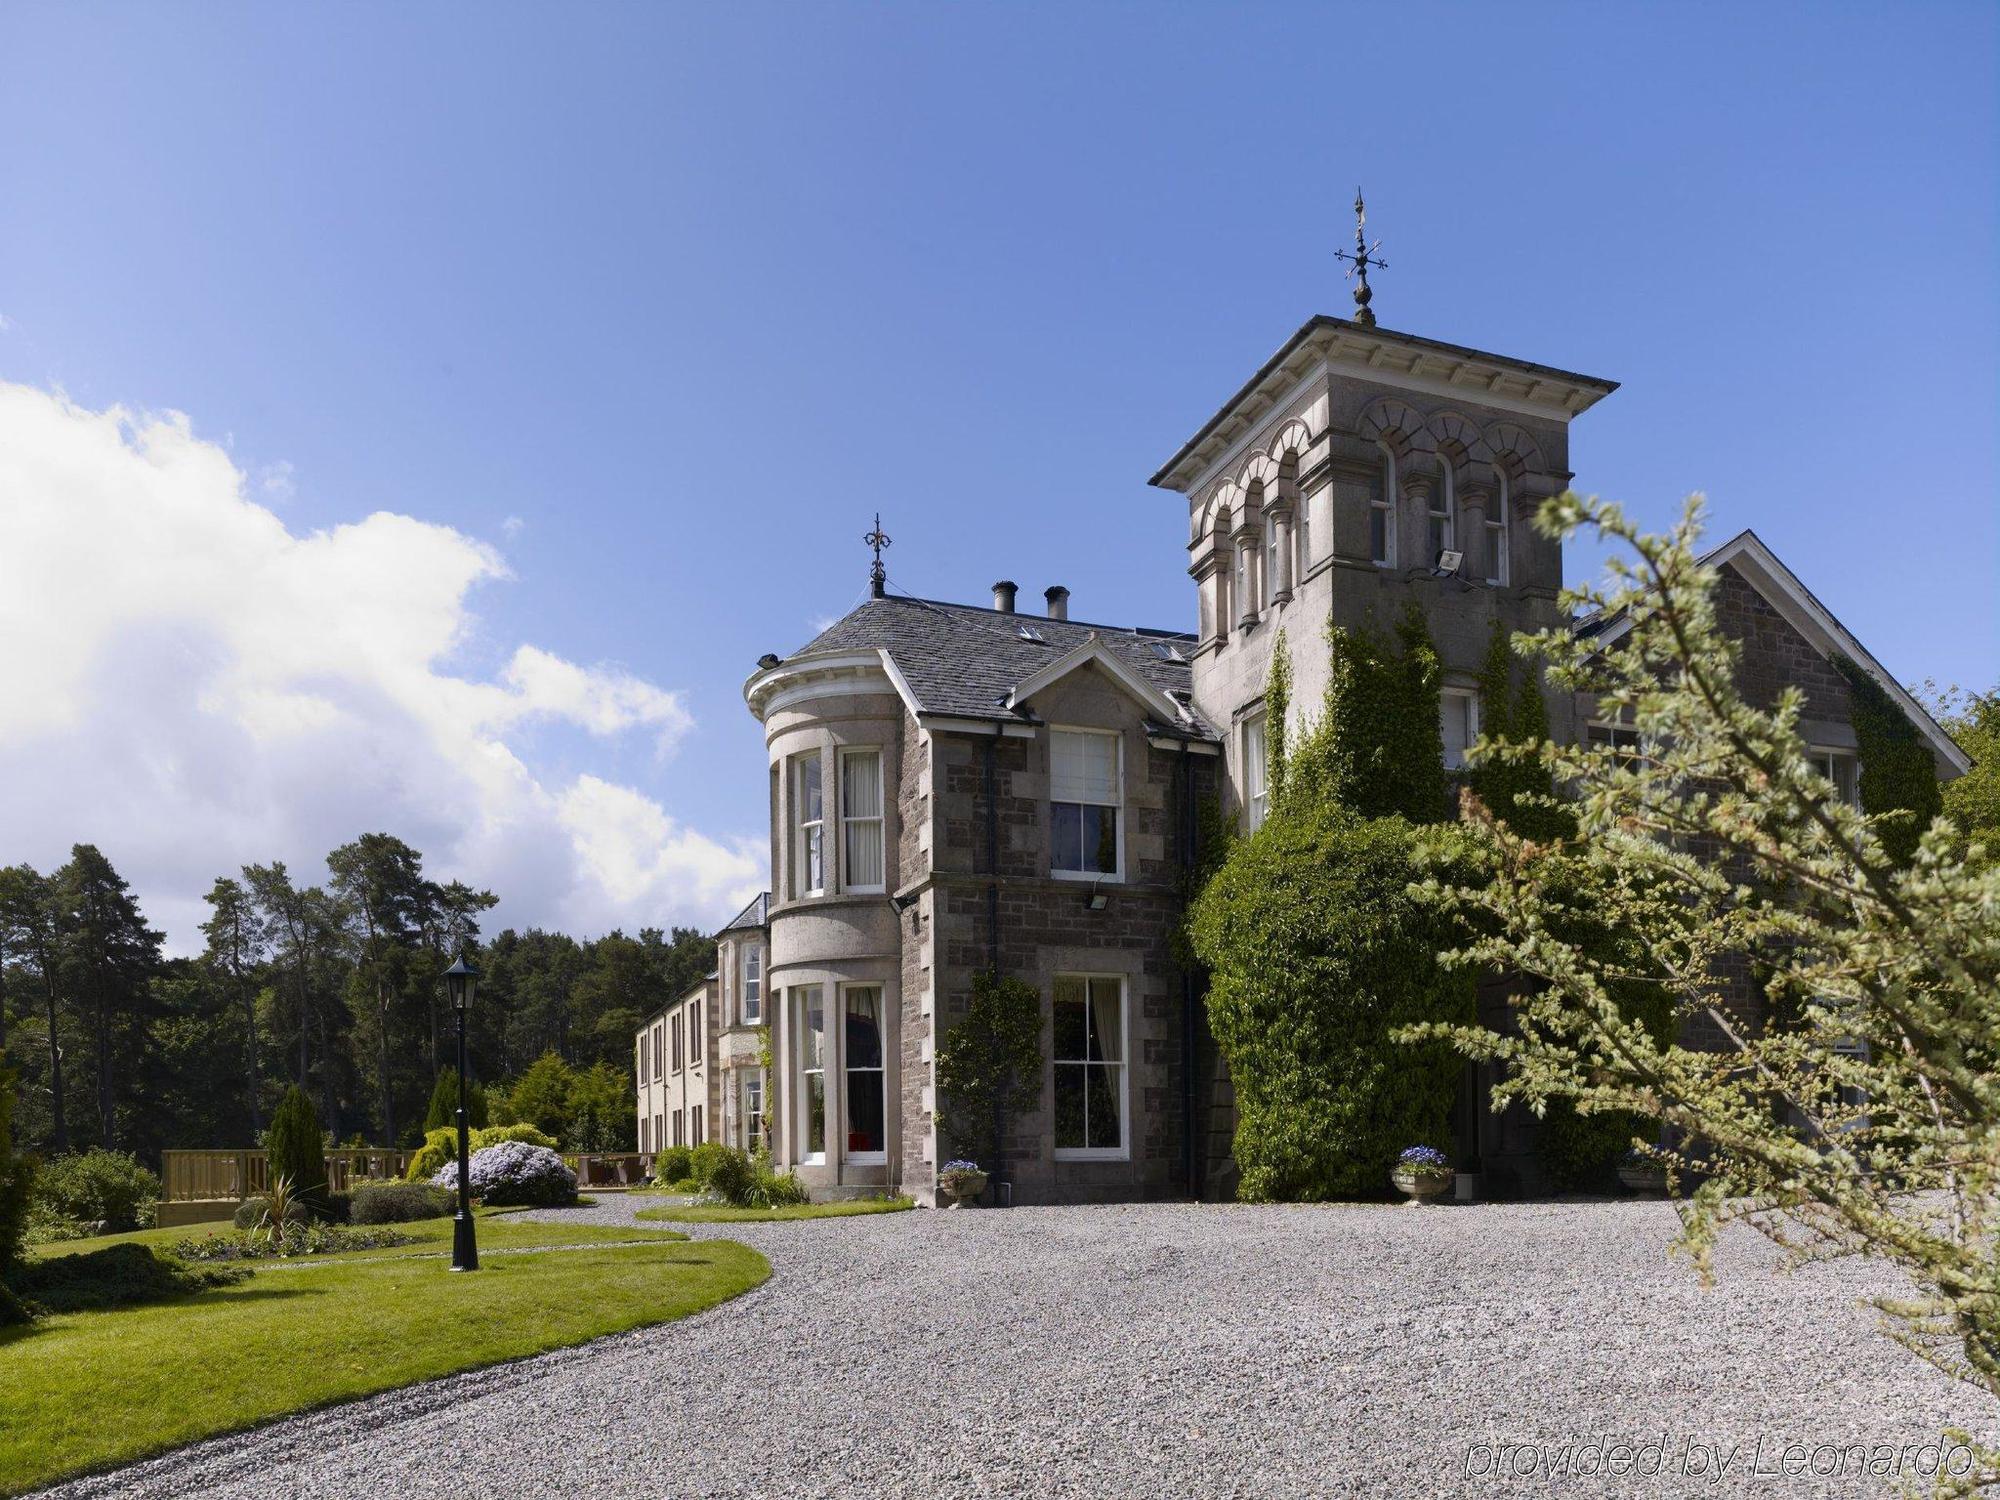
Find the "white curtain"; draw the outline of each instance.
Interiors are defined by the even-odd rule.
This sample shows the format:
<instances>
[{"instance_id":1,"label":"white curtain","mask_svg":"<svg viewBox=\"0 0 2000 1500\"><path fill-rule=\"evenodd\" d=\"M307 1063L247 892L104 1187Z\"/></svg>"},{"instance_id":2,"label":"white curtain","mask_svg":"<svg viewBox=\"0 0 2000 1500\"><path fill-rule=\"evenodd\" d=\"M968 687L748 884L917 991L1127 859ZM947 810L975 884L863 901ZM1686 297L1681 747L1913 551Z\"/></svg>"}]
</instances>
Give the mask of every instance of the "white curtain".
<instances>
[{"instance_id":1,"label":"white curtain","mask_svg":"<svg viewBox=\"0 0 2000 1500\"><path fill-rule=\"evenodd\" d=\"M881 886L884 882L881 757L878 752L848 754L842 760L842 789L847 865L846 882L849 887Z\"/></svg>"},{"instance_id":2,"label":"white curtain","mask_svg":"<svg viewBox=\"0 0 2000 1500\"><path fill-rule=\"evenodd\" d=\"M1118 761L1118 741L1115 735L1057 730L1052 733L1051 801L1119 806Z\"/></svg>"}]
</instances>

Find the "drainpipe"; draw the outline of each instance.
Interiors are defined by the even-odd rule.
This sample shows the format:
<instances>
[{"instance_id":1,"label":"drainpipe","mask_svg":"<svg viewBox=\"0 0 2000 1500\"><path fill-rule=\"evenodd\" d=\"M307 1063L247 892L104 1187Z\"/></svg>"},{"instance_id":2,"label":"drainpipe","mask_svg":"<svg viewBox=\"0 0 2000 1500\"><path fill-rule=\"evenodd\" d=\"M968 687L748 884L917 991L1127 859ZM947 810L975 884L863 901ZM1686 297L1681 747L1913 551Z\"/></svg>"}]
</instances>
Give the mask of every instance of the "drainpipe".
<instances>
[{"instance_id":1,"label":"drainpipe","mask_svg":"<svg viewBox=\"0 0 2000 1500\"><path fill-rule=\"evenodd\" d=\"M983 788L986 815L988 966L995 979L999 978L998 833L996 752L1004 727L996 723L991 736L986 740L983 753ZM1005 1112L1003 1102L996 1097L994 1105L995 1158L992 1177L996 1189L1007 1182L1004 1161Z\"/></svg>"},{"instance_id":2,"label":"drainpipe","mask_svg":"<svg viewBox=\"0 0 2000 1500\"><path fill-rule=\"evenodd\" d=\"M1182 1165L1185 1190L1190 1198L1200 1197L1195 1175L1195 1130L1196 1108L1195 1073L1197 1038L1195 1019L1195 986L1191 954L1184 954L1181 965L1182 1051ZM1192 761L1186 744L1181 747L1180 859L1182 880L1181 920L1185 925L1197 849Z\"/></svg>"}]
</instances>

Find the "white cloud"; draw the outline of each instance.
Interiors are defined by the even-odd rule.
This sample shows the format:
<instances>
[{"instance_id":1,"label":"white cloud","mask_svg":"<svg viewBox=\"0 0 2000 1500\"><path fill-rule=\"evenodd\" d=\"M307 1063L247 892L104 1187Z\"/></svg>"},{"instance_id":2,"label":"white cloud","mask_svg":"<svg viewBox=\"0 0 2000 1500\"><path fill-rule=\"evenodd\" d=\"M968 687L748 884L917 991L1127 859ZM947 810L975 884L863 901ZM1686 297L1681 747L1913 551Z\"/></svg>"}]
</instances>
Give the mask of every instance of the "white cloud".
<instances>
[{"instance_id":1,"label":"white cloud","mask_svg":"<svg viewBox=\"0 0 2000 1500\"><path fill-rule=\"evenodd\" d=\"M553 722L605 739L640 733L663 753L693 726L681 695L614 667L586 667L522 642L495 678L454 669L455 656L475 633L471 591L510 575L494 550L449 528L386 512L302 536L256 499L222 447L196 437L186 416L96 412L27 386L0 383L0 785L7 788L0 857L59 863L71 841L96 841L133 882L178 951L197 943L202 890L243 862L284 858L317 877L324 851L368 829L392 830L425 852L429 868L500 892L499 920L563 924L575 930L720 919L762 884L757 842L708 836L677 824L651 796L586 773L553 785L523 759L520 730Z\"/></svg>"},{"instance_id":2,"label":"white cloud","mask_svg":"<svg viewBox=\"0 0 2000 1500\"><path fill-rule=\"evenodd\" d=\"M275 503L281 504L292 499L296 493L294 464L287 460L278 460L264 466L259 472L258 479L260 492Z\"/></svg>"},{"instance_id":3,"label":"white cloud","mask_svg":"<svg viewBox=\"0 0 2000 1500\"><path fill-rule=\"evenodd\" d=\"M523 518L515 515L509 515L503 519L501 526L502 534L507 540L511 541L517 538L525 528L526 524Z\"/></svg>"}]
</instances>

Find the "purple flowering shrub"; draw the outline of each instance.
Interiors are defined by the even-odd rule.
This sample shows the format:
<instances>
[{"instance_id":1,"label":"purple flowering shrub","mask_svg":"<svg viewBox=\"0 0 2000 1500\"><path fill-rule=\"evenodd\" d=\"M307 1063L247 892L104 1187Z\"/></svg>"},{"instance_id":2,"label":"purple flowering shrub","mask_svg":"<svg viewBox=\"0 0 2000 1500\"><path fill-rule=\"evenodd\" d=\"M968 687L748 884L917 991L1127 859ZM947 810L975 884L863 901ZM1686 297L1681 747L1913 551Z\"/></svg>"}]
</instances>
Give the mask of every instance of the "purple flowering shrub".
<instances>
[{"instance_id":1,"label":"purple flowering shrub","mask_svg":"<svg viewBox=\"0 0 2000 1500\"><path fill-rule=\"evenodd\" d=\"M1419 1177L1440 1176L1447 1175L1451 1170L1448 1159L1442 1152L1430 1146L1419 1145L1407 1148L1401 1153L1398 1162L1399 1169Z\"/></svg>"},{"instance_id":2,"label":"purple flowering shrub","mask_svg":"<svg viewBox=\"0 0 2000 1500\"><path fill-rule=\"evenodd\" d=\"M470 1193L489 1206L559 1206L575 1202L577 1178L552 1149L522 1142L503 1142L474 1151L469 1160ZM458 1190L457 1164L454 1160L438 1171L431 1180L436 1186Z\"/></svg>"}]
</instances>

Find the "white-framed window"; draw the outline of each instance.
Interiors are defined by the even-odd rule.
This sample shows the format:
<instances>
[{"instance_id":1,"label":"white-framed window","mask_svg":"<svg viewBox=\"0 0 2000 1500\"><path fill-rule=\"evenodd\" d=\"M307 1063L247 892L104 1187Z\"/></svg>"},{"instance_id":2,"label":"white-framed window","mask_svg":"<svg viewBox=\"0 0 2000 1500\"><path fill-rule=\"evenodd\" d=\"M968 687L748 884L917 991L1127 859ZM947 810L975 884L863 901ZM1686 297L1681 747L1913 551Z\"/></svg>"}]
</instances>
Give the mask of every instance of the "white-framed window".
<instances>
[{"instance_id":1,"label":"white-framed window","mask_svg":"<svg viewBox=\"0 0 2000 1500\"><path fill-rule=\"evenodd\" d=\"M1441 551L1456 549L1456 508L1455 482L1450 461L1441 462L1439 477L1431 492L1429 515L1429 562L1435 566Z\"/></svg>"},{"instance_id":2,"label":"white-framed window","mask_svg":"<svg viewBox=\"0 0 2000 1500\"><path fill-rule=\"evenodd\" d=\"M857 1165L886 1162L886 1108L882 988L876 985L850 985L842 990L843 1112L845 1122L844 1157Z\"/></svg>"},{"instance_id":3,"label":"white-framed window","mask_svg":"<svg viewBox=\"0 0 2000 1500\"><path fill-rule=\"evenodd\" d=\"M793 808L795 832L793 885L795 894L802 896L821 895L825 891L824 820L821 754L814 750L795 759Z\"/></svg>"},{"instance_id":4,"label":"white-framed window","mask_svg":"<svg viewBox=\"0 0 2000 1500\"><path fill-rule=\"evenodd\" d=\"M1063 975L1054 979L1053 1052L1054 1153L1057 1160L1122 1159L1129 1155L1126 1011L1123 977L1099 975Z\"/></svg>"},{"instance_id":5,"label":"white-framed window","mask_svg":"<svg viewBox=\"0 0 2000 1500\"><path fill-rule=\"evenodd\" d=\"M683 1039L683 1018L678 1014L671 1018L669 1029L672 1072L679 1073L683 1071L685 1063Z\"/></svg>"},{"instance_id":6,"label":"white-framed window","mask_svg":"<svg viewBox=\"0 0 2000 1500\"><path fill-rule=\"evenodd\" d=\"M699 1145L704 1141L703 1129L703 1110L701 1106L693 1106L690 1110L690 1128L689 1145Z\"/></svg>"},{"instance_id":7,"label":"white-framed window","mask_svg":"<svg viewBox=\"0 0 2000 1500\"><path fill-rule=\"evenodd\" d=\"M705 1059L704 1040L704 1004L698 1000L689 1008L688 1023L690 1066L699 1069Z\"/></svg>"},{"instance_id":8,"label":"white-framed window","mask_svg":"<svg viewBox=\"0 0 2000 1500\"><path fill-rule=\"evenodd\" d=\"M637 1084L643 1086L647 1083L649 1075L647 1068L647 1054L648 1050L646 1037L642 1034L636 1047L635 1075Z\"/></svg>"},{"instance_id":9,"label":"white-framed window","mask_svg":"<svg viewBox=\"0 0 2000 1500\"><path fill-rule=\"evenodd\" d=\"M687 1144L685 1137L685 1118L683 1109L676 1108L672 1113L673 1145L680 1146Z\"/></svg>"},{"instance_id":10,"label":"white-framed window","mask_svg":"<svg viewBox=\"0 0 2000 1500\"><path fill-rule=\"evenodd\" d=\"M740 1144L745 1151L756 1151L761 1144L764 1125L764 1082L761 1073L751 1073L742 1080L742 1117L744 1124L744 1137Z\"/></svg>"},{"instance_id":11,"label":"white-framed window","mask_svg":"<svg viewBox=\"0 0 2000 1500\"><path fill-rule=\"evenodd\" d=\"M1393 452L1385 445L1380 445L1381 464L1370 494L1370 557L1379 566L1394 567L1396 559L1395 503L1397 480L1397 467Z\"/></svg>"},{"instance_id":12,"label":"white-framed window","mask_svg":"<svg viewBox=\"0 0 2000 1500\"><path fill-rule=\"evenodd\" d=\"M742 951L742 980L741 1013L744 1024L760 1024L762 1009L762 952L760 946L752 945Z\"/></svg>"},{"instance_id":13,"label":"white-framed window","mask_svg":"<svg viewBox=\"0 0 2000 1500\"><path fill-rule=\"evenodd\" d=\"M821 985L811 985L792 989L799 1108L796 1123L798 1160L808 1163L823 1163L826 1157L826 1022Z\"/></svg>"},{"instance_id":14,"label":"white-framed window","mask_svg":"<svg viewBox=\"0 0 2000 1500\"><path fill-rule=\"evenodd\" d=\"M1458 770L1464 768L1466 751L1479 735L1479 700L1477 692L1471 688L1445 687L1440 694L1441 735L1443 747L1443 763L1447 770Z\"/></svg>"},{"instance_id":15,"label":"white-framed window","mask_svg":"<svg viewBox=\"0 0 2000 1500\"><path fill-rule=\"evenodd\" d=\"M652 1046L653 1050L652 1073L656 1079L663 1077L665 1070L665 1052L664 1047L665 1021L654 1024L652 1031Z\"/></svg>"},{"instance_id":16,"label":"white-framed window","mask_svg":"<svg viewBox=\"0 0 2000 1500\"><path fill-rule=\"evenodd\" d=\"M1835 788L1839 800L1856 809L1861 807L1859 787L1859 761L1854 751L1813 746L1810 754L1815 766Z\"/></svg>"},{"instance_id":17,"label":"white-framed window","mask_svg":"<svg viewBox=\"0 0 2000 1500\"><path fill-rule=\"evenodd\" d=\"M1058 878L1122 879L1120 815L1122 740L1116 732L1052 729L1050 736L1051 873Z\"/></svg>"},{"instance_id":18,"label":"white-framed window","mask_svg":"<svg viewBox=\"0 0 2000 1500\"><path fill-rule=\"evenodd\" d=\"M844 750L840 753L843 878L843 889L859 892L881 892L885 885L882 755L877 749Z\"/></svg>"},{"instance_id":19,"label":"white-framed window","mask_svg":"<svg viewBox=\"0 0 2000 1500\"><path fill-rule=\"evenodd\" d=\"M1303 579L1317 560L1318 556L1313 546L1314 538L1327 539L1331 537L1329 510L1331 499L1331 485L1322 485L1300 501L1297 507L1297 564L1296 579Z\"/></svg>"},{"instance_id":20,"label":"white-framed window","mask_svg":"<svg viewBox=\"0 0 2000 1500\"><path fill-rule=\"evenodd\" d=\"M1506 473L1500 470L1497 484L1486 519L1487 581L1496 586L1506 586L1509 581L1510 559L1510 488Z\"/></svg>"},{"instance_id":21,"label":"white-framed window","mask_svg":"<svg viewBox=\"0 0 2000 1500\"><path fill-rule=\"evenodd\" d=\"M1586 728L1586 742L1590 747L1611 749L1621 761L1632 759L1640 753L1641 739L1637 729L1629 725L1608 721L1591 721Z\"/></svg>"},{"instance_id":22,"label":"white-framed window","mask_svg":"<svg viewBox=\"0 0 2000 1500\"><path fill-rule=\"evenodd\" d=\"M1247 536L1235 547L1233 595L1233 600L1243 619L1253 618L1255 612L1256 601L1251 585L1251 562L1253 549L1250 540Z\"/></svg>"},{"instance_id":23,"label":"white-framed window","mask_svg":"<svg viewBox=\"0 0 2000 1500\"><path fill-rule=\"evenodd\" d=\"M1263 597L1265 606L1269 607L1275 604L1280 575L1279 528L1275 520L1267 515L1265 522L1265 534L1263 564Z\"/></svg>"},{"instance_id":24,"label":"white-framed window","mask_svg":"<svg viewBox=\"0 0 2000 1500\"><path fill-rule=\"evenodd\" d=\"M1248 828L1253 832L1263 824L1268 808L1268 753L1265 716L1260 715L1244 721L1242 736L1243 759L1242 772L1243 798Z\"/></svg>"},{"instance_id":25,"label":"white-framed window","mask_svg":"<svg viewBox=\"0 0 2000 1500\"><path fill-rule=\"evenodd\" d=\"M651 1149L648 1145L649 1134L648 1127L649 1123L646 1117L642 1115L638 1117L638 1149L642 1154L647 1152Z\"/></svg>"},{"instance_id":26,"label":"white-framed window","mask_svg":"<svg viewBox=\"0 0 2000 1500\"><path fill-rule=\"evenodd\" d=\"M666 1144L665 1127L665 1116L661 1113L656 1113L653 1117L653 1127L652 1134L654 1151L662 1150Z\"/></svg>"}]
</instances>

